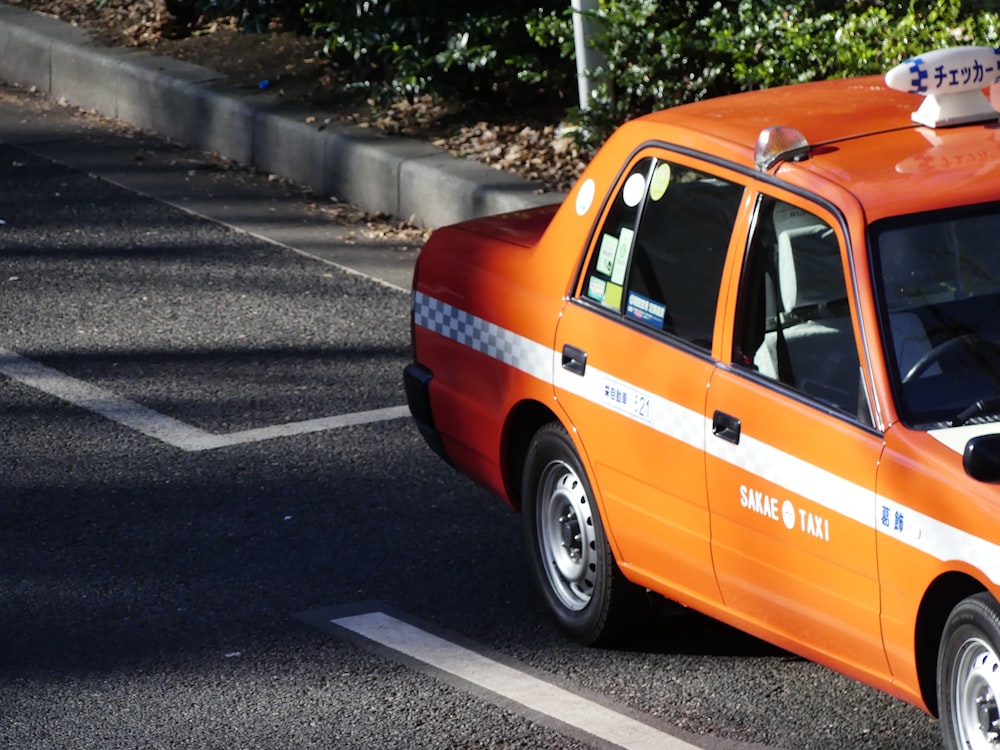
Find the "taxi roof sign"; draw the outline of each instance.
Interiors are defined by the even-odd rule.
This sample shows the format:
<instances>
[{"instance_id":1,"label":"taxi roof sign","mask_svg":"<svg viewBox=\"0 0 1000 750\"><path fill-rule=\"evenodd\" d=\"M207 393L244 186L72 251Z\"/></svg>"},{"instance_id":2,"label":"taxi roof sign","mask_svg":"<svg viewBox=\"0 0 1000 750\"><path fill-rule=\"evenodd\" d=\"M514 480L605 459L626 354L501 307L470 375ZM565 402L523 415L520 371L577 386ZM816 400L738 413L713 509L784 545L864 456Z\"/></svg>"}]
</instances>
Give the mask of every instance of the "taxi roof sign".
<instances>
[{"instance_id":1,"label":"taxi roof sign","mask_svg":"<svg viewBox=\"0 0 1000 750\"><path fill-rule=\"evenodd\" d=\"M931 127L944 127L1000 118L1000 114L996 111L983 93L983 89L1000 81L1000 48L977 46L965 46L936 50L907 60L888 71L885 77L886 85L894 90L924 95L924 101L911 116L914 122Z\"/></svg>"}]
</instances>

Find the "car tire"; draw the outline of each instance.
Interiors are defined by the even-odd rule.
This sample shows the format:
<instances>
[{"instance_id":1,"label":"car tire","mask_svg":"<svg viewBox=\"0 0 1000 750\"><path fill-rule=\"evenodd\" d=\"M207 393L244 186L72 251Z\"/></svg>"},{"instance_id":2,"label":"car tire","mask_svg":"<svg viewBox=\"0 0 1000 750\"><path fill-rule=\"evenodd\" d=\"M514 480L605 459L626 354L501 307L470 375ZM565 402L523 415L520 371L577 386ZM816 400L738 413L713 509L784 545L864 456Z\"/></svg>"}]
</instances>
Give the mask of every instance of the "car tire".
<instances>
[{"instance_id":1,"label":"car tire","mask_svg":"<svg viewBox=\"0 0 1000 750\"><path fill-rule=\"evenodd\" d=\"M609 644L618 640L625 632L632 615L645 599L645 592L625 579L618 568L610 548L591 486L571 439L559 423L550 423L535 433L527 453L522 488L522 513L525 536L533 571L547 606L561 629L575 640L588 645Z\"/></svg>"},{"instance_id":2,"label":"car tire","mask_svg":"<svg viewBox=\"0 0 1000 750\"><path fill-rule=\"evenodd\" d=\"M945 625L939 650L937 692L943 744L945 748L968 750L996 747L1000 739L1000 633L1000 609L995 599L986 592L963 599L952 611Z\"/></svg>"}]
</instances>

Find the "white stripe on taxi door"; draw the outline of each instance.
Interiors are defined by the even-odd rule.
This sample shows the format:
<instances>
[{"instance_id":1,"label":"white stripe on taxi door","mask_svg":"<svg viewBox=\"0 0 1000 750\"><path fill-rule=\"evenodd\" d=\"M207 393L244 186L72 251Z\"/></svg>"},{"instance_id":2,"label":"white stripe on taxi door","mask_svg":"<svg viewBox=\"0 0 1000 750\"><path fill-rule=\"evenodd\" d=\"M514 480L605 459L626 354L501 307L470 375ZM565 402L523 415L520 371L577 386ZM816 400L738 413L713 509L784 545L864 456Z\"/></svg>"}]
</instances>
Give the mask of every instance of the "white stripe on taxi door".
<instances>
[{"instance_id":1,"label":"white stripe on taxi door","mask_svg":"<svg viewBox=\"0 0 1000 750\"><path fill-rule=\"evenodd\" d=\"M414 297L416 323L493 357L527 374L643 424L667 436L709 453L733 466L759 476L825 508L886 535L939 560L961 560L979 569L995 583L1000 583L1000 547L869 490L742 432L739 447L721 440L705 442L712 425L705 415L639 388L588 365L583 376L563 370L559 352L419 292ZM615 400L616 389L624 389L648 409L634 410L620 408L622 400Z\"/></svg>"}]
</instances>

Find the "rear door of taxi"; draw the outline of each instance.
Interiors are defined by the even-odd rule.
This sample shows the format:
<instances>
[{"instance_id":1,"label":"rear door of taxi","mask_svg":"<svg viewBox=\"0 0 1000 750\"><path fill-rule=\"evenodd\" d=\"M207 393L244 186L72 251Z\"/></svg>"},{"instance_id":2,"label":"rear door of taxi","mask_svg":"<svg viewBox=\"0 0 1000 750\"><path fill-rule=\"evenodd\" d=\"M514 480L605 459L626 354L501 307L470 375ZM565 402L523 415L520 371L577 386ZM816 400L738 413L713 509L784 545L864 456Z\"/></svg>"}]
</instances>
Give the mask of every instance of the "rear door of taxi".
<instances>
[{"instance_id":1,"label":"rear door of taxi","mask_svg":"<svg viewBox=\"0 0 1000 750\"><path fill-rule=\"evenodd\" d=\"M733 340L722 342L721 364L712 374L707 403L706 461L711 514L713 559L724 604L768 628L842 662L849 669L883 674L887 669L880 632L875 528L875 475L883 437L872 427L852 283L845 264L849 256L844 228L834 213L819 203L769 187L751 198L750 237L738 272L737 293L726 311Z\"/></svg>"},{"instance_id":2,"label":"rear door of taxi","mask_svg":"<svg viewBox=\"0 0 1000 750\"><path fill-rule=\"evenodd\" d=\"M717 602L719 597L711 560L710 523L704 467L704 398L715 362L711 355L723 269L748 179L656 146L640 150L617 179L596 225L586 263L557 329L555 349L562 354L562 365L556 367L556 394L591 464L609 535L624 566L636 580L657 580L670 590Z\"/></svg>"}]
</instances>

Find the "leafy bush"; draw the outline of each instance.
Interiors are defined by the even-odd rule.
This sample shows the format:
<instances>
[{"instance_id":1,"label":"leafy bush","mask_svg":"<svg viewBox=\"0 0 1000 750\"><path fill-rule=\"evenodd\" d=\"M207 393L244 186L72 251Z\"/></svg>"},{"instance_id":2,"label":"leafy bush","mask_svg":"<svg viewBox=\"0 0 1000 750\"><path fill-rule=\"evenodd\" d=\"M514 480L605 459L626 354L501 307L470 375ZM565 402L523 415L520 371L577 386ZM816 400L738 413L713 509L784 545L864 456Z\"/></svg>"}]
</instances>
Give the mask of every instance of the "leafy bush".
<instances>
[{"instance_id":1,"label":"leafy bush","mask_svg":"<svg viewBox=\"0 0 1000 750\"><path fill-rule=\"evenodd\" d=\"M540 88L558 92L564 90L565 81L573 75L572 59L565 59L557 51L540 46L530 31L533 23L563 4L563 0L547 0L543 4L529 0L481 0L472 11L469 4L447 0L372 0L356 4L354 19L337 19L318 12L321 6L330 11L341 6L343 0L324 0L306 5L315 10L314 32L327 39L327 49L334 59L347 57L360 83L382 88L397 96L412 96L427 92L484 98L501 97L509 101L528 96Z\"/></svg>"},{"instance_id":2,"label":"leafy bush","mask_svg":"<svg viewBox=\"0 0 1000 750\"><path fill-rule=\"evenodd\" d=\"M590 72L597 86L586 110L575 109L572 14L567 0L481 0L473 6L461 0L167 0L174 3L201 4L203 13L236 16L246 30L259 30L276 20L288 28L308 30L324 40L331 62L350 72L355 86L389 97L412 97L428 93L481 101L499 98L525 108L535 96L564 104L593 143L599 142L622 121L653 110L714 95L794 82L879 72L917 52L957 44L1000 44L1000 20L995 0L741 0L602 0L592 16L598 31L591 43L607 62Z\"/></svg>"},{"instance_id":3,"label":"leafy bush","mask_svg":"<svg viewBox=\"0 0 1000 750\"><path fill-rule=\"evenodd\" d=\"M592 143L600 142L618 123L639 114L714 95L798 82L883 72L891 66L922 51L959 44L1000 45L1000 13L986 9L996 5L988 0L935 0L931 2L800 0L794 3L780 0L681 0L603 0L594 17L603 32L593 41L609 62L592 73L601 82L587 111L576 113Z\"/></svg>"},{"instance_id":4,"label":"leafy bush","mask_svg":"<svg viewBox=\"0 0 1000 750\"><path fill-rule=\"evenodd\" d=\"M812 0L792 6L782 3L741 0L732 9L717 3L712 14L700 21L712 37L713 50L727 55L726 68L716 66L711 73L719 86L731 90L743 90L826 78L881 73L910 56L923 51L959 44L988 44L997 42L997 14L984 11L970 13L961 0L936 0L930 3L902 2L853 2L832 5Z\"/></svg>"},{"instance_id":5,"label":"leafy bush","mask_svg":"<svg viewBox=\"0 0 1000 750\"><path fill-rule=\"evenodd\" d=\"M350 72L356 86L390 97L413 97L423 93L444 94L463 97L521 99L547 91L560 95L574 71L572 59L561 56L558 49L538 44L533 29L541 18L565 7L564 0L481 0L473 6L459 0L195 0L204 4L204 12L214 16L234 15L244 29L257 32L275 20L287 28L307 30L323 40L332 63Z\"/></svg>"},{"instance_id":6,"label":"leafy bush","mask_svg":"<svg viewBox=\"0 0 1000 750\"><path fill-rule=\"evenodd\" d=\"M591 72L594 86L587 110L573 113L585 127L583 131L599 139L624 120L666 105L699 99L712 92L703 75L706 60L713 56L705 29L697 22L712 9L712 0L603 0L594 17L597 33L591 41L606 62Z\"/></svg>"}]
</instances>

